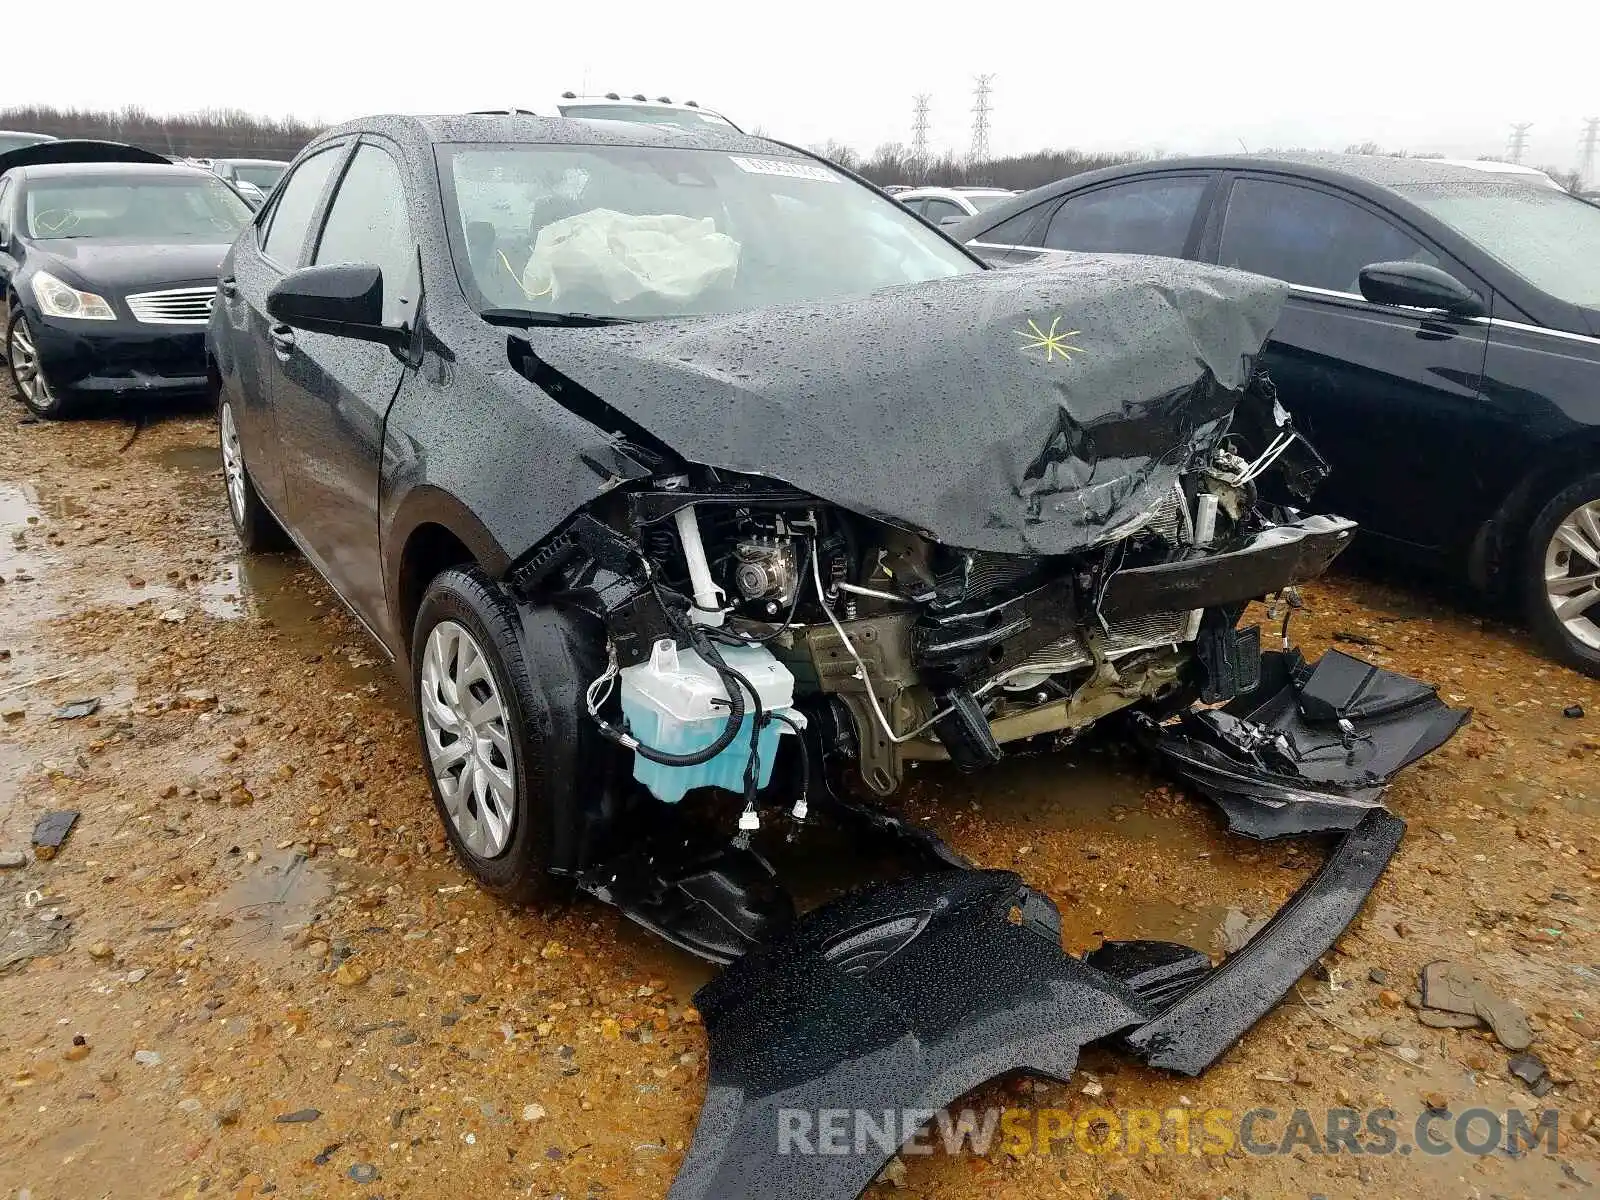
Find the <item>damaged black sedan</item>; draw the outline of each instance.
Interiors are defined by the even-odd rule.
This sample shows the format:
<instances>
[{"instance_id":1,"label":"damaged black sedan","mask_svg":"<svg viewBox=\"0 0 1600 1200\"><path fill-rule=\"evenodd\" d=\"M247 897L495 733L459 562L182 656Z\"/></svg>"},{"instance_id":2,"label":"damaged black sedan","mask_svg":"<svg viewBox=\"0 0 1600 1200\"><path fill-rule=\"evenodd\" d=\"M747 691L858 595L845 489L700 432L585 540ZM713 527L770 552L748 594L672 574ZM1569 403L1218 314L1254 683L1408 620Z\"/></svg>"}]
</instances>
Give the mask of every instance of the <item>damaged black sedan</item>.
<instances>
[{"instance_id":1,"label":"damaged black sedan","mask_svg":"<svg viewBox=\"0 0 1600 1200\"><path fill-rule=\"evenodd\" d=\"M1401 826L1380 804L1391 774L1444 741L1462 721L1424 686L1336 654L1310 664L1238 623L1247 604L1318 576L1353 537L1351 522L1303 509L1324 468L1255 364L1284 298L1281 284L1228 270L1147 258L1092 257L1029 273L994 272L872 188L803 151L730 132L476 116L372 119L332 130L306 149L229 255L209 338L229 507L246 546L298 545L394 658L409 681L424 760L446 830L463 863L488 889L522 900L562 883L603 899L680 946L731 967L700 996L712 1042L712 1096L678 1188L682 1195L855 1195L877 1169L871 1160L772 1162L767 1109L779 1099L938 1107L974 1084L1018 1069L1065 1075L1083 1043L1111 1037L1172 1070L1200 1071L1258 1018L1348 922L1394 851ZM1115 714L1251 836L1340 831L1340 847L1280 918L1220 969L1184 947L1116 942L1084 961L1062 955L1055 909L1014 875L983 871L882 804L920 760L977 771L1018 748L1062 743ZM769 827L794 833L823 813L920 858L925 871L801 916L759 849ZM955 1003L983 987L993 1004Z\"/></svg>"}]
</instances>

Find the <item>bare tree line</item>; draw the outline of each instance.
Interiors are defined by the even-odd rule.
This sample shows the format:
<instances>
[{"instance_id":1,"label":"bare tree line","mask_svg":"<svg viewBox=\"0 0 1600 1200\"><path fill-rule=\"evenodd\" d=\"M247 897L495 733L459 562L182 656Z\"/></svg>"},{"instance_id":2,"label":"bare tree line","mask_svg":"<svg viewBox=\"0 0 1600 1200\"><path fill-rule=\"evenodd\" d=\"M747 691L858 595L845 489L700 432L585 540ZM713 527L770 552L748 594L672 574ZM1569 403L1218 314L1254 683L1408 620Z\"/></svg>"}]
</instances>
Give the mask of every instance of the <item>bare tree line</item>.
<instances>
[{"instance_id":1,"label":"bare tree line","mask_svg":"<svg viewBox=\"0 0 1600 1200\"><path fill-rule=\"evenodd\" d=\"M323 127L292 119L263 118L235 109L220 108L179 115L156 115L134 105L115 112L36 106L0 107L0 129L35 131L63 138L95 138L126 142L169 155L199 157L254 157L290 160ZM895 184L999 187L1022 191L1091 170L1162 156L1158 154L1045 150L976 162L950 151L920 161L909 146L898 142L884 143L867 156L835 140L811 149L881 186ZM1438 154L1386 150L1374 141L1345 147L1348 153L1438 158ZM1542 169L1570 192L1578 192L1583 184L1577 172L1547 166Z\"/></svg>"},{"instance_id":2,"label":"bare tree line","mask_svg":"<svg viewBox=\"0 0 1600 1200\"><path fill-rule=\"evenodd\" d=\"M125 142L168 155L198 157L252 157L290 160L322 127L291 119L262 118L235 109L209 109L194 113L174 115L155 115L133 105L118 111L99 111L36 106L14 106L0 109L0 128L43 133L62 138L92 138Z\"/></svg>"},{"instance_id":3,"label":"bare tree line","mask_svg":"<svg viewBox=\"0 0 1600 1200\"><path fill-rule=\"evenodd\" d=\"M977 162L950 152L919 162L911 148L902 143L885 143L866 156L846 145L831 141L811 149L832 161L857 172L879 186L894 184L919 184L945 186L991 186L1023 191L1072 175L1156 156L1133 153L1086 152L1072 149L1040 151L1024 155L1010 155Z\"/></svg>"}]
</instances>

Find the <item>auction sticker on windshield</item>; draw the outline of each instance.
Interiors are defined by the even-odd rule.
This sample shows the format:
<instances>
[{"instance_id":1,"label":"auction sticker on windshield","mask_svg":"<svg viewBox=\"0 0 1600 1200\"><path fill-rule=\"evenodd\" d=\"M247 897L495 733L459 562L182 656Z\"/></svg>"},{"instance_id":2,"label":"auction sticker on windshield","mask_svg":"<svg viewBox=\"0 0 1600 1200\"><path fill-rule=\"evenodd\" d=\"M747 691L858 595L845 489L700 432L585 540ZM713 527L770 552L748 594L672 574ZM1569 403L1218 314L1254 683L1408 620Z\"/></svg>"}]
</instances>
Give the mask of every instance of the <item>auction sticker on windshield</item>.
<instances>
[{"instance_id":1,"label":"auction sticker on windshield","mask_svg":"<svg viewBox=\"0 0 1600 1200\"><path fill-rule=\"evenodd\" d=\"M764 159L730 155L730 160L741 169L749 173L834 182L839 178L835 173L822 166L778 160Z\"/></svg>"}]
</instances>

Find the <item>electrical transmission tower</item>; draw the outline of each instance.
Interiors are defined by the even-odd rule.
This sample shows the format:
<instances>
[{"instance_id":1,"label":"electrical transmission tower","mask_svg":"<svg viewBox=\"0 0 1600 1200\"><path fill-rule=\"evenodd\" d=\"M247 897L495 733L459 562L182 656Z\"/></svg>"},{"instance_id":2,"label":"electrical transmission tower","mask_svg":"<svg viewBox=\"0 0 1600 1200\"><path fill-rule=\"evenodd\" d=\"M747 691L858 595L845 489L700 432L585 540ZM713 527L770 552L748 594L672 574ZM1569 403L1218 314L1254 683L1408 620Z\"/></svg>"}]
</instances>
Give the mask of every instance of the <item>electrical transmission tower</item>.
<instances>
[{"instance_id":1,"label":"electrical transmission tower","mask_svg":"<svg viewBox=\"0 0 1600 1200\"><path fill-rule=\"evenodd\" d=\"M1532 126L1532 122L1512 123L1510 136L1508 142L1508 158L1513 163L1520 164L1526 150L1529 130Z\"/></svg>"},{"instance_id":2,"label":"electrical transmission tower","mask_svg":"<svg viewBox=\"0 0 1600 1200\"><path fill-rule=\"evenodd\" d=\"M991 108L990 99L995 75L991 73L975 76L972 132L969 156L973 163L987 162L989 155L989 119Z\"/></svg>"},{"instance_id":3,"label":"electrical transmission tower","mask_svg":"<svg viewBox=\"0 0 1600 1200\"><path fill-rule=\"evenodd\" d=\"M1600 118L1591 117L1584 121L1583 132L1580 141L1582 156L1581 176L1584 185L1592 185L1595 180L1594 169L1598 143L1600 143Z\"/></svg>"},{"instance_id":4,"label":"electrical transmission tower","mask_svg":"<svg viewBox=\"0 0 1600 1200\"><path fill-rule=\"evenodd\" d=\"M915 95L912 131L912 151L914 166L919 175L925 170L928 162L928 131L931 96L925 93Z\"/></svg>"}]
</instances>

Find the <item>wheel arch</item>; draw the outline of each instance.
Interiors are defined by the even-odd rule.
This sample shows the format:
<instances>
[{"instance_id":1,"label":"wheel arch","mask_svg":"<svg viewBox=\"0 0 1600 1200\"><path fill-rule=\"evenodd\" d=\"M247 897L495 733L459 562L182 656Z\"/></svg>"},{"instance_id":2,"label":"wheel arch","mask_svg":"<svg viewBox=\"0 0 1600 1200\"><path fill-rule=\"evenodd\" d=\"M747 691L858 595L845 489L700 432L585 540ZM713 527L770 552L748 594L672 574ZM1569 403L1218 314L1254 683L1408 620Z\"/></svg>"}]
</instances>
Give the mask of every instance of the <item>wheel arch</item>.
<instances>
[{"instance_id":1,"label":"wheel arch","mask_svg":"<svg viewBox=\"0 0 1600 1200\"><path fill-rule=\"evenodd\" d=\"M1524 548L1529 529L1538 512L1561 489L1593 469L1600 460L1600 427L1592 427L1573 437L1550 446L1544 462L1524 475L1504 498L1493 514L1479 525L1468 552L1468 575L1474 586L1486 592L1504 593L1509 577Z\"/></svg>"},{"instance_id":2,"label":"wheel arch","mask_svg":"<svg viewBox=\"0 0 1600 1200\"><path fill-rule=\"evenodd\" d=\"M384 558L391 619L397 661L409 662L412 629L427 586L442 570L472 564L496 580L503 577L512 560L480 520L456 498L434 487L421 488L409 495L393 523Z\"/></svg>"}]
</instances>

